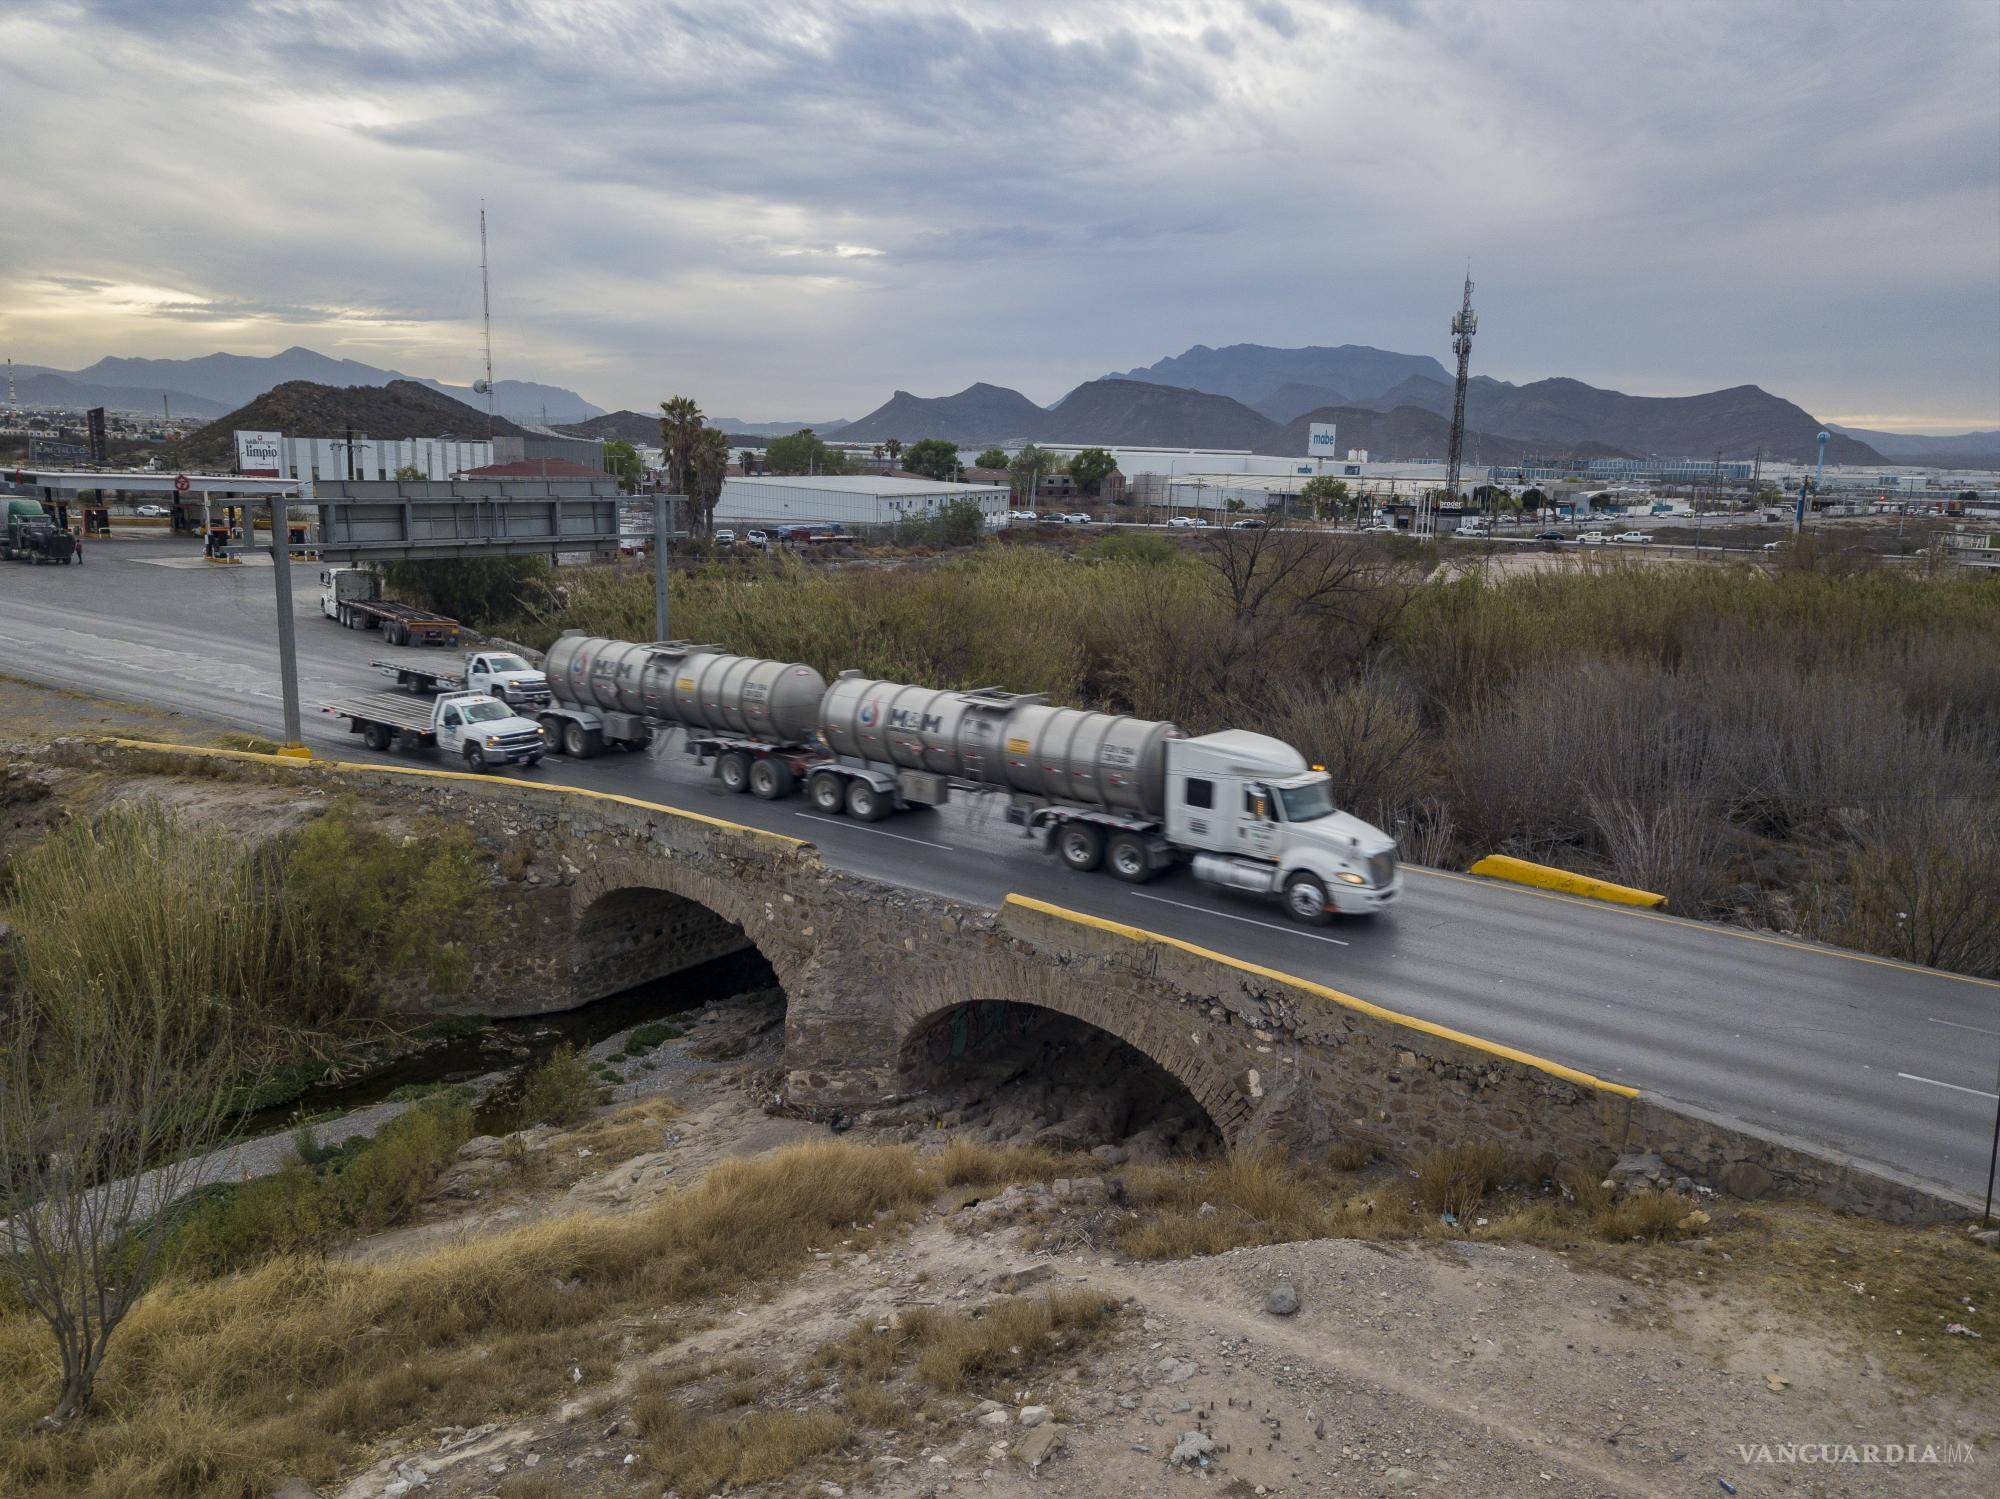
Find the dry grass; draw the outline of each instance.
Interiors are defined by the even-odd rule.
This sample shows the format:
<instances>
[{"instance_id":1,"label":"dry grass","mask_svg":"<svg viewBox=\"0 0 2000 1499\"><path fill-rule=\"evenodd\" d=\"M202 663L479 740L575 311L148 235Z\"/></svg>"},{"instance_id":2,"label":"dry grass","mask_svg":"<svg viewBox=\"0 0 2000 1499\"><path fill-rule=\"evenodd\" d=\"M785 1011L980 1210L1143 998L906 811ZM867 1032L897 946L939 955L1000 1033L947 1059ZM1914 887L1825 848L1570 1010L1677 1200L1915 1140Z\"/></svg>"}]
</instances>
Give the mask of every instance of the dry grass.
<instances>
[{"instance_id":1,"label":"dry grass","mask_svg":"<svg viewBox=\"0 0 2000 1499\"><path fill-rule=\"evenodd\" d=\"M965 1313L944 1312L930 1307L912 1307L887 1327L871 1319L858 1324L844 1339L821 1346L814 1363L866 1385L880 1385L909 1369L934 1392L957 1393L976 1383L1014 1381L1047 1361L1053 1353L1085 1343L1116 1320L1118 1308L1098 1293L1068 1292L1045 1296L1008 1298Z\"/></svg>"},{"instance_id":2,"label":"dry grass","mask_svg":"<svg viewBox=\"0 0 2000 1499\"><path fill-rule=\"evenodd\" d=\"M386 1265L279 1258L236 1276L195 1286L170 1285L139 1304L113 1347L98 1387L103 1414L79 1436L57 1438L35 1430L34 1418L51 1404L52 1374L44 1335L22 1317L0 1322L0 1492L95 1499L234 1498L289 1470L322 1482L349 1461L357 1446L408 1422L473 1419L535 1409L570 1388L575 1367L586 1385L604 1377L621 1336L611 1319L690 1303L785 1273L880 1210L906 1210L933 1198L938 1182L909 1151L816 1143L756 1159L729 1161L644 1214L555 1220Z\"/></svg>"},{"instance_id":3,"label":"dry grass","mask_svg":"<svg viewBox=\"0 0 2000 1499\"><path fill-rule=\"evenodd\" d=\"M1076 1163L1055 1151L1036 1146L996 1147L956 1138L942 1151L928 1158L931 1168L939 1174L945 1187L988 1186L1045 1180L1062 1174Z\"/></svg>"},{"instance_id":4,"label":"dry grass","mask_svg":"<svg viewBox=\"0 0 2000 1499\"><path fill-rule=\"evenodd\" d=\"M852 1427L842 1415L829 1410L758 1410L737 1418L698 1414L669 1399L643 1399L635 1405L635 1421L644 1440L643 1457L669 1488L689 1497L787 1478L809 1462L841 1448L852 1436Z\"/></svg>"},{"instance_id":5,"label":"dry grass","mask_svg":"<svg viewBox=\"0 0 2000 1499\"><path fill-rule=\"evenodd\" d=\"M1508 1176L1505 1154L1497 1145L1485 1142L1464 1141L1425 1152L1416 1162L1419 1203L1433 1214L1449 1215L1462 1221L1471 1217L1488 1193Z\"/></svg>"}]
</instances>

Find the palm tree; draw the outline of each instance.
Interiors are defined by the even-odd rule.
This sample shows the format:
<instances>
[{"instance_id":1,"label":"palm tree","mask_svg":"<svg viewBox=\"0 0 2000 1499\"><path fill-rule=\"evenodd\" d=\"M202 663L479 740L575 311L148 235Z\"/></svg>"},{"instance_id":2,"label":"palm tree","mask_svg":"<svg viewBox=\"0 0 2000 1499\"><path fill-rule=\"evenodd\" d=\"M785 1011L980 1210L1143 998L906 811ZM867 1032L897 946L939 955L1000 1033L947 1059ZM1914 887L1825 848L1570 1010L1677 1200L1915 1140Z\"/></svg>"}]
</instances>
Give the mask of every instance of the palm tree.
<instances>
[{"instance_id":1,"label":"palm tree","mask_svg":"<svg viewBox=\"0 0 2000 1499\"><path fill-rule=\"evenodd\" d=\"M712 529L713 513L722 491L730 456L726 435L716 428L704 427L696 435L688 455L686 492L695 526L704 532Z\"/></svg>"},{"instance_id":2,"label":"palm tree","mask_svg":"<svg viewBox=\"0 0 2000 1499\"><path fill-rule=\"evenodd\" d=\"M661 438L665 456L668 488L670 493L686 494L694 443L706 428L701 410L692 398L677 396L661 403Z\"/></svg>"},{"instance_id":3,"label":"palm tree","mask_svg":"<svg viewBox=\"0 0 2000 1499\"><path fill-rule=\"evenodd\" d=\"M905 446L900 439L892 437L883 445L886 449L891 464L892 470L899 466L899 460Z\"/></svg>"}]
</instances>

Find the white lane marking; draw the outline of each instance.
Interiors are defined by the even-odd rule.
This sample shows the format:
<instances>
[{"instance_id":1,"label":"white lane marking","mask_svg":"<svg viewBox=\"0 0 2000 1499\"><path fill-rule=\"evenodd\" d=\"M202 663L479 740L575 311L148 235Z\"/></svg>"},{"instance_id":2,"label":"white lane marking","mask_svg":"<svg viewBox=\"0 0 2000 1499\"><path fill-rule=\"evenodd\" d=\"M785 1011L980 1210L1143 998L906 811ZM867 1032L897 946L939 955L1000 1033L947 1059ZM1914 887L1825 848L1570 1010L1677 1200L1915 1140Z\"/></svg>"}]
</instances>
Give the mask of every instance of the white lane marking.
<instances>
[{"instance_id":1,"label":"white lane marking","mask_svg":"<svg viewBox=\"0 0 2000 1499\"><path fill-rule=\"evenodd\" d=\"M1347 941L1304 930L1298 927L1280 925L1137 891L1127 892L1136 897L1174 906L1187 910L1237 921L1290 935L1298 936L1342 946L1350 945Z\"/></svg>"},{"instance_id":2,"label":"white lane marking","mask_svg":"<svg viewBox=\"0 0 2000 1499\"><path fill-rule=\"evenodd\" d=\"M1933 1023L1992 1036L2000 1036L2000 1030L1996 1030L1963 1024L1933 1017L1926 1017Z\"/></svg>"},{"instance_id":3,"label":"white lane marking","mask_svg":"<svg viewBox=\"0 0 2000 1499\"><path fill-rule=\"evenodd\" d=\"M2000 1094L1980 1089L1967 1087L1904 1072L1899 1072L1897 1077L1989 1099L2000 1100Z\"/></svg>"},{"instance_id":4,"label":"white lane marking","mask_svg":"<svg viewBox=\"0 0 2000 1499\"><path fill-rule=\"evenodd\" d=\"M809 820L847 827L877 835L947 851L956 851L953 846L893 833L864 824L842 819L801 812L793 814Z\"/></svg>"}]
</instances>

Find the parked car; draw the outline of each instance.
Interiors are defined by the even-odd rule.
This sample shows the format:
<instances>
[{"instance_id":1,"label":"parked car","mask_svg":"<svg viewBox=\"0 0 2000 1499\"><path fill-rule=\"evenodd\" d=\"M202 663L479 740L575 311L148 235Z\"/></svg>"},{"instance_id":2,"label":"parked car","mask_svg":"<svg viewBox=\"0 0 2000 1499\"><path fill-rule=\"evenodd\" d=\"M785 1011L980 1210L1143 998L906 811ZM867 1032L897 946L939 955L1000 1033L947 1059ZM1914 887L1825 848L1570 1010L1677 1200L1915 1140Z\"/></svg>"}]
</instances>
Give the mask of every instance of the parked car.
<instances>
[{"instance_id":1,"label":"parked car","mask_svg":"<svg viewBox=\"0 0 2000 1499\"><path fill-rule=\"evenodd\" d=\"M135 507L134 514L139 517L156 518L162 518L169 515L168 507L150 504L142 504Z\"/></svg>"},{"instance_id":2,"label":"parked car","mask_svg":"<svg viewBox=\"0 0 2000 1499\"><path fill-rule=\"evenodd\" d=\"M1014 510L1007 513L1007 519L1009 523L1022 523L1033 524L1040 518L1031 510Z\"/></svg>"},{"instance_id":3,"label":"parked car","mask_svg":"<svg viewBox=\"0 0 2000 1499\"><path fill-rule=\"evenodd\" d=\"M732 529L725 528L715 531L713 539L717 546L734 546L737 541L736 532Z\"/></svg>"},{"instance_id":4,"label":"parked car","mask_svg":"<svg viewBox=\"0 0 2000 1499\"><path fill-rule=\"evenodd\" d=\"M1383 522L1373 522L1361 528L1361 534L1394 534L1398 529L1394 524Z\"/></svg>"},{"instance_id":5,"label":"parked car","mask_svg":"<svg viewBox=\"0 0 2000 1499\"><path fill-rule=\"evenodd\" d=\"M762 529L753 529L747 532L746 539L749 545L759 548L768 547L770 537Z\"/></svg>"},{"instance_id":6,"label":"parked car","mask_svg":"<svg viewBox=\"0 0 2000 1499\"><path fill-rule=\"evenodd\" d=\"M1563 532L1556 530L1545 530L1535 534L1534 540L1548 542L1560 542L1566 539Z\"/></svg>"},{"instance_id":7,"label":"parked car","mask_svg":"<svg viewBox=\"0 0 2000 1499\"><path fill-rule=\"evenodd\" d=\"M1264 528L1266 523L1263 519L1251 517L1241 519L1231 522L1231 529L1255 529Z\"/></svg>"},{"instance_id":8,"label":"parked car","mask_svg":"<svg viewBox=\"0 0 2000 1499\"><path fill-rule=\"evenodd\" d=\"M1787 538L1763 543L1762 550L1768 553L1774 553L1788 548L1791 541Z\"/></svg>"},{"instance_id":9,"label":"parked car","mask_svg":"<svg viewBox=\"0 0 2000 1499\"><path fill-rule=\"evenodd\" d=\"M1073 524L1093 524L1093 518L1085 513L1070 513L1061 517L1067 522Z\"/></svg>"},{"instance_id":10,"label":"parked car","mask_svg":"<svg viewBox=\"0 0 2000 1499\"><path fill-rule=\"evenodd\" d=\"M1620 533L1611 538L1614 542L1622 544L1646 544L1650 542L1651 538L1649 534L1642 531L1633 530Z\"/></svg>"},{"instance_id":11,"label":"parked car","mask_svg":"<svg viewBox=\"0 0 2000 1499\"><path fill-rule=\"evenodd\" d=\"M1168 528L1183 529L1200 529L1204 523L1195 517L1187 516L1176 516L1169 519L1167 523Z\"/></svg>"}]
</instances>

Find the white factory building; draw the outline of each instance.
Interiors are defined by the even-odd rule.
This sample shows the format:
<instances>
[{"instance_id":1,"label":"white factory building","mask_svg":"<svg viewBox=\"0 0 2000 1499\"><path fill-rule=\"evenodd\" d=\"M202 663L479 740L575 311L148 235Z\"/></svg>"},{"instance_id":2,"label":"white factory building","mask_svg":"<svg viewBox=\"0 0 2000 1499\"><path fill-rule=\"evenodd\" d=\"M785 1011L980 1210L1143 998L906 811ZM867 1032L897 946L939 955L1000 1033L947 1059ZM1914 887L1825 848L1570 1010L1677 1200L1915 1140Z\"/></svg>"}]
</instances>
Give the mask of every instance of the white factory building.
<instances>
[{"instance_id":1,"label":"white factory building","mask_svg":"<svg viewBox=\"0 0 2000 1499\"><path fill-rule=\"evenodd\" d=\"M1010 491L1004 486L959 483L868 475L731 477L726 480L714 514L715 525L728 527L833 521L849 528L883 526L933 514L953 500L969 499L996 522L1006 515Z\"/></svg>"},{"instance_id":2,"label":"white factory building","mask_svg":"<svg viewBox=\"0 0 2000 1499\"><path fill-rule=\"evenodd\" d=\"M350 443L345 437L317 438L238 430L235 434L238 470L242 475L283 478L311 482L318 479L394 480L399 469L414 466L429 480L450 480L455 474L495 463L492 441L443 438L375 439L357 433Z\"/></svg>"}]
</instances>

